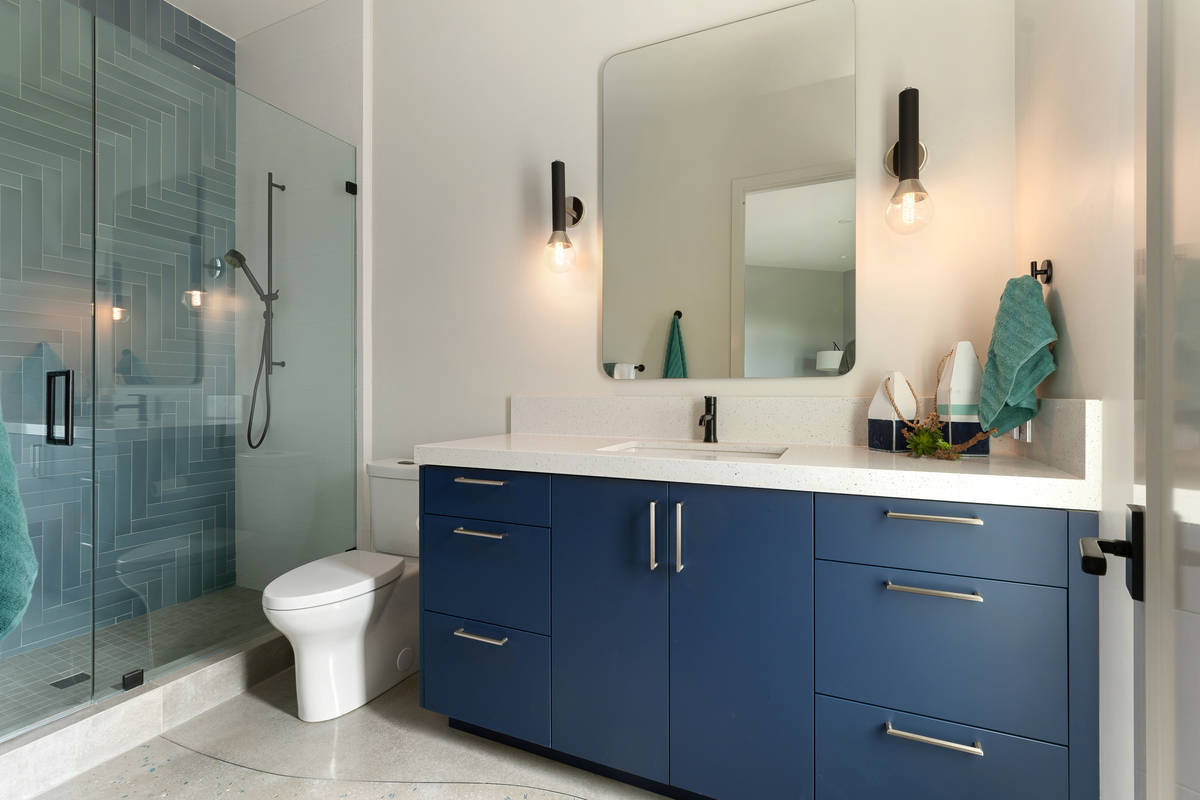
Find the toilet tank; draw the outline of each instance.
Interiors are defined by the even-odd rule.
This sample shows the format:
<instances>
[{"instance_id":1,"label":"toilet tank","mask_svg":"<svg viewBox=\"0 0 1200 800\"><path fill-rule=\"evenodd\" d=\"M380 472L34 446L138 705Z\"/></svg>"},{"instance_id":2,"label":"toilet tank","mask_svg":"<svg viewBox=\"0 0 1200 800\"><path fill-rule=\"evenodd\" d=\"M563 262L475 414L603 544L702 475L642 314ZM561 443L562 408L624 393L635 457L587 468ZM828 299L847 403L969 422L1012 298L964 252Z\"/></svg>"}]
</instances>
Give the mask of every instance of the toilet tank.
<instances>
[{"instance_id":1,"label":"toilet tank","mask_svg":"<svg viewBox=\"0 0 1200 800\"><path fill-rule=\"evenodd\" d=\"M393 458L374 461L367 464L369 487L371 527L373 547L377 552L419 558L419 467L410 460Z\"/></svg>"}]
</instances>

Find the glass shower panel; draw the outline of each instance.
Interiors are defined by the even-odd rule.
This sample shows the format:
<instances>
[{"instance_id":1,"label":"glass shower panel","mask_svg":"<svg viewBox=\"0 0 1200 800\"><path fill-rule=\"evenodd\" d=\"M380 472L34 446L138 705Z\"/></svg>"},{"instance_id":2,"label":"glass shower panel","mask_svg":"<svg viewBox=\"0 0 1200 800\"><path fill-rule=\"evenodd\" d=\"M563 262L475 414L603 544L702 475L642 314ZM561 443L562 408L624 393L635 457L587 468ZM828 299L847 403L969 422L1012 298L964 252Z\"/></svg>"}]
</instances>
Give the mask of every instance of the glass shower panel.
<instances>
[{"instance_id":1,"label":"glass shower panel","mask_svg":"<svg viewBox=\"0 0 1200 800\"><path fill-rule=\"evenodd\" d=\"M84 703L92 699L92 611L92 283L92 16L61 0L0 0L0 410L8 431L39 570L30 603L18 627L0 642L0 738ZM46 374L66 371L73 375L74 442L70 446L46 443ZM58 381L59 409L65 380Z\"/></svg>"},{"instance_id":2,"label":"glass shower panel","mask_svg":"<svg viewBox=\"0 0 1200 800\"><path fill-rule=\"evenodd\" d=\"M97 697L120 688L122 674L140 668L150 677L268 629L257 592L237 586L234 532L235 426L224 411L234 384L234 320L227 298L232 278L219 259L233 242L236 209L235 162L236 97L234 87L100 19L96 25L97 515L96 653Z\"/></svg>"},{"instance_id":3,"label":"glass shower panel","mask_svg":"<svg viewBox=\"0 0 1200 800\"><path fill-rule=\"evenodd\" d=\"M235 307L236 394L228 406L237 418L237 583L261 591L272 579L299 565L353 547L356 539L355 378L355 203L345 184L356 179L355 148L251 96L239 91L237 106L237 247L265 292L277 291L269 359L262 358L266 308L242 269L232 271L236 278ZM268 359L278 364L266 375Z\"/></svg>"}]
</instances>

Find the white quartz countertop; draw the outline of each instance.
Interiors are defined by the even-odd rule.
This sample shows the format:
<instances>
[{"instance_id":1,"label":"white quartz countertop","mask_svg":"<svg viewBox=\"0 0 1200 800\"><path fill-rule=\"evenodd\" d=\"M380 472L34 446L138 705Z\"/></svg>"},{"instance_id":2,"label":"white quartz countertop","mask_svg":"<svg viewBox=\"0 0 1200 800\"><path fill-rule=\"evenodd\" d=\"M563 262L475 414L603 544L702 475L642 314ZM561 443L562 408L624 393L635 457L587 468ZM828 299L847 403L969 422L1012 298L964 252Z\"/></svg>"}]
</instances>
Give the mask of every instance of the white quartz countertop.
<instances>
[{"instance_id":1,"label":"white quartz countertop","mask_svg":"<svg viewBox=\"0 0 1200 800\"><path fill-rule=\"evenodd\" d=\"M602 449L637 440L637 437L614 437L529 434L507 434L416 446L414 456L418 464L794 490L831 493L1087 510L1100 510L1099 469L1090 469L1091 477L1076 476L1032 459L1006 453L951 462L872 451L862 446L763 444L788 447L780 459L745 458L724 454L714 459L681 452L678 457L652 457Z\"/></svg>"}]
</instances>

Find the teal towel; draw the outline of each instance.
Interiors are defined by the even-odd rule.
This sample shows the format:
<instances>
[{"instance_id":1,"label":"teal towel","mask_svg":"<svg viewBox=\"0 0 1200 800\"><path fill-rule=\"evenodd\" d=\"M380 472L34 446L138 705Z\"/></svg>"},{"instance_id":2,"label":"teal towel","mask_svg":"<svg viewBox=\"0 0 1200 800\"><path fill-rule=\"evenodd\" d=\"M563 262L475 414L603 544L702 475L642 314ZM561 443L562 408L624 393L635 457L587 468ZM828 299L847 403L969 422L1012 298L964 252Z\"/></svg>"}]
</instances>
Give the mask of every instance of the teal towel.
<instances>
[{"instance_id":1,"label":"teal towel","mask_svg":"<svg viewBox=\"0 0 1200 800\"><path fill-rule=\"evenodd\" d=\"M672 315L671 325L668 337L662 378L687 378L688 374L684 347L683 343L679 317Z\"/></svg>"},{"instance_id":2,"label":"teal towel","mask_svg":"<svg viewBox=\"0 0 1200 800\"><path fill-rule=\"evenodd\" d=\"M979 421L985 431L995 426L998 436L1033 418L1039 412L1035 388L1056 369L1053 356L1047 346L1057 340L1057 334L1043 300L1041 283L1027 275L1009 280L1004 291L996 317L984 372L979 407Z\"/></svg>"},{"instance_id":3,"label":"teal towel","mask_svg":"<svg viewBox=\"0 0 1200 800\"><path fill-rule=\"evenodd\" d=\"M7 430L0 419L0 486L0 641L17 627L30 601L38 569L36 557L28 532L27 518L18 491L16 469L11 453Z\"/></svg>"}]
</instances>

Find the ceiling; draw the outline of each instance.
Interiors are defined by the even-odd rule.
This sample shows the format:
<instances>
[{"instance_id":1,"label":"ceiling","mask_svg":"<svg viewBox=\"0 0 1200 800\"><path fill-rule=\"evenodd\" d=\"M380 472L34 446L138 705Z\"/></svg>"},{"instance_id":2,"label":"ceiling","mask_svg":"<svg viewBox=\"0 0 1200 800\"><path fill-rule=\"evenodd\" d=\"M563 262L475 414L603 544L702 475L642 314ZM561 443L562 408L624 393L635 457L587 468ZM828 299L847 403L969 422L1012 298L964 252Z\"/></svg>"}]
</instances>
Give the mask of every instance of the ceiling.
<instances>
[{"instance_id":1,"label":"ceiling","mask_svg":"<svg viewBox=\"0 0 1200 800\"><path fill-rule=\"evenodd\" d=\"M318 5L325 0L170 0L173 4L202 22L236 40L289 17Z\"/></svg>"},{"instance_id":2,"label":"ceiling","mask_svg":"<svg viewBox=\"0 0 1200 800\"><path fill-rule=\"evenodd\" d=\"M841 272L855 268L855 179L842 180L746 194L745 227L746 239L745 260L746 265Z\"/></svg>"}]
</instances>

